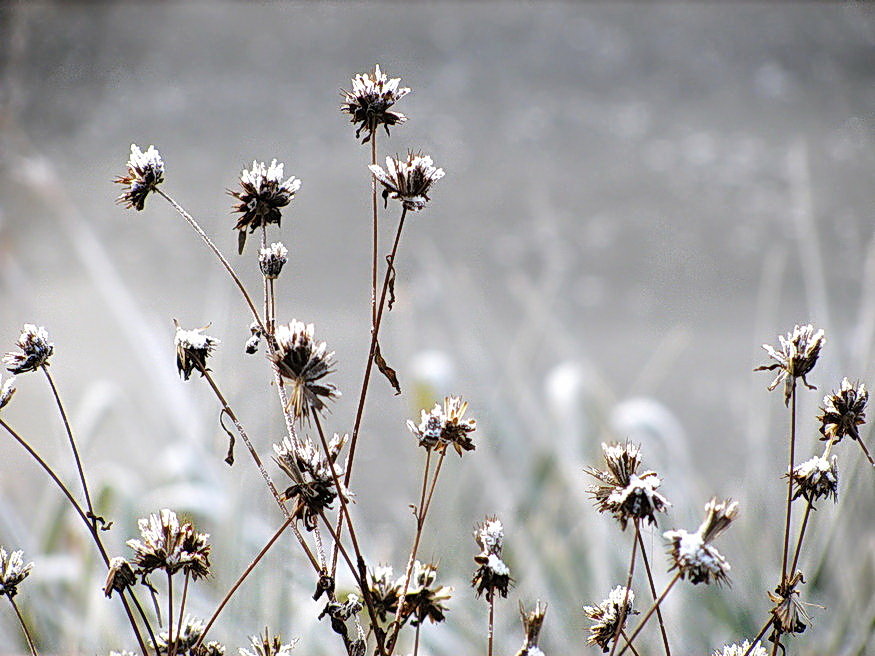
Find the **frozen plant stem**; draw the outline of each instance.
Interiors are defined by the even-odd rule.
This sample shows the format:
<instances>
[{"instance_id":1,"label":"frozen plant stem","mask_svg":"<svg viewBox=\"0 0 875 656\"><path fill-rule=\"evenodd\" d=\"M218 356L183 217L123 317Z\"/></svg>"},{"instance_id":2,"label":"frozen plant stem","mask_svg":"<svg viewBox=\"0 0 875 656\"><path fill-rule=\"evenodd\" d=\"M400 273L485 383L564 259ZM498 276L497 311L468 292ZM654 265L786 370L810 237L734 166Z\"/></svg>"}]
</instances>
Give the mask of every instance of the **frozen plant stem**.
<instances>
[{"instance_id":1,"label":"frozen plant stem","mask_svg":"<svg viewBox=\"0 0 875 656\"><path fill-rule=\"evenodd\" d=\"M647 576L650 591L653 599L655 600L657 595L654 581L643 539L640 530L636 530L636 535ZM662 638L665 650L666 656L671 656L671 652L664 622L660 607L657 607L656 612Z\"/></svg>"},{"instance_id":2,"label":"frozen plant stem","mask_svg":"<svg viewBox=\"0 0 875 656\"><path fill-rule=\"evenodd\" d=\"M94 511L82 464L78 450L66 412L61 400L56 386L47 366L44 363L41 367L46 377L57 405L71 446L80 480L84 491L88 512L88 516L93 527L97 529L97 517Z\"/></svg>"},{"instance_id":3,"label":"frozen plant stem","mask_svg":"<svg viewBox=\"0 0 875 656\"><path fill-rule=\"evenodd\" d=\"M188 572L186 572L181 602L179 609L179 613L176 632L176 640L178 641L182 630L182 626L186 603L190 576ZM174 644L174 652L176 652L176 644Z\"/></svg>"},{"instance_id":4,"label":"frozen plant stem","mask_svg":"<svg viewBox=\"0 0 875 656\"><path fill-rule=\"evenodd\" d=\"M609 656L614 656L626 617L627 606L629 601L629 597L633 576L640 534L639 521L636 517L634 521L635 535L627 578L623 602L619 613L618 622L611 651Z\"/></svg>"},{"instance_id":5,"label":"frozen plant stem","mask_svg":"<svg viewBox=\"0 0 875 656\"><path fill-rule=\"evenodd\" d=\"M167 575L168 585L168 650L169 656L174 656L176 648L173 630L173 621L174 617L173 612L172 574L168 571Z\"/></svg>"},{"instance_id":6,"label":"frozen plant stem","mask_svg":"<svg viewBox=\"0 0 875 656\"><path fill-rule=\"evenodd\" d=\"M750 641L748 649L744 652L743 656L749 656L750 653L759 642L765 634L768 629L774 621L770 618L761 629L753 640Z\"/></svg>"},{"instance_id":7,"label":"frozen plant stem","mask_svg":"<svg viewBox=\"0 0 875 656\"><path fill-rule=\"evenodd\" d=\"M664 600L673 587L680 578L682 572L678 572L671 580L661 594L641 620L632 634L628 639L627 644L624 648L619 651L618 656L622 656L625 651L632 646L632 643L636 638L647 622Z\"/></svg>"},{"instance_id":8,"label":"frozen plant stem","mask_svg":"<svg viewBox=\"0 0 875 656\"><path fill-rule=\"evenodd\" d=\"M791 384L790 423L789 452L788 481L784 536L782 558L782 572L781 585L785 585L788 579L787 563L788 559L790 527L791 523L793 483L792 474L794 469L795 451L796 417L796 381L794 377Z\"/></svg>"},{"instance_id":9,"label":"frozen plant stem","mask_svg":"<svg viewBox=\"0 0 875 656\"><path fill-rule=\"evenodd\" d=\"M38 654L23 617L20 612L19 609L12 596L7 595L7 596L14 610L19 621L24 635L30 650L32 656L38 656Z\"/></svg>"},{"instance_id":10,"label":"frozen plant stem","mask_svg":"<svg viewBox=\"0 0 875 656\"><path fill-rule=\"evenodd\" d=\"M487 656L492 656L493 654L494 621L495 599L494 594L490 594L489 603L488 626L488 641Z\"/></svg>"},{"instance_id":11,"label":"frozen plant stem","mask_svg":"<svg viewBox=\"0 0 875 656\"><path fill-rule=\"evenodd\" d=\"M376 310L377 294L378 256L378 216L377 193L377 181L375 177L371 176L372 211L373 217L372 223L373 227L372 273L371 307L372 321L372 330L376 324L377 308ZM376 165L376 140L377 130L375 129L370 132L371 152L371 165Z\"/></svg>"}]
</instances>

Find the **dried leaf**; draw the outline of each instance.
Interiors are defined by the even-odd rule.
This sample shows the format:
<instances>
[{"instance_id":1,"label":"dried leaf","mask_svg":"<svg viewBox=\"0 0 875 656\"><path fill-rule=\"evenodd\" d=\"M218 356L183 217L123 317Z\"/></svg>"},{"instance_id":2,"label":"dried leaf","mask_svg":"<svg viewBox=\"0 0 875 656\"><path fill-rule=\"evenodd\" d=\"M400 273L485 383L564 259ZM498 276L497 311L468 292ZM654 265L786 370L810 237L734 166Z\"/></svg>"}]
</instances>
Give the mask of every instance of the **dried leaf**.
<instances>
[{"instance_id":1,"label":"dried leaf","mask_svg":"<svg viewBox=\"0 0 875 656\"><path fill-rule=\"evenodd\" d=\"M396 300L395 293L395 283L396 271L391 256L386 256L387 264L389 268L388 289L389 294L388 305L388 310L391 311Z\"/></svg>"},{"instance_id":2,"label":"dried leaf","mask_svg":"<svg viewBox=\"0 0 875 656\"><path fill-rule=\"evenodd\" d=\"M380 370L390 383L395 390L397 395L401 395L401 390L396 371L387 364L381 353L379 344L377 341L376 346L374 360Z\"/></svg>"},{"instance_id":3,"label":"dried leaf","mask_svg":"<svg viewBox=\"0 0 875 656\"><path fill-rule=\"evenodd\" d=\"M229 430L224 424L224 417L228 414L227 410L223 408L220 414L220 425L229 437L229 446L225 461L230 467L234 462L234 448L236 440L234 433Z\"/></svg>"}]
</instances>

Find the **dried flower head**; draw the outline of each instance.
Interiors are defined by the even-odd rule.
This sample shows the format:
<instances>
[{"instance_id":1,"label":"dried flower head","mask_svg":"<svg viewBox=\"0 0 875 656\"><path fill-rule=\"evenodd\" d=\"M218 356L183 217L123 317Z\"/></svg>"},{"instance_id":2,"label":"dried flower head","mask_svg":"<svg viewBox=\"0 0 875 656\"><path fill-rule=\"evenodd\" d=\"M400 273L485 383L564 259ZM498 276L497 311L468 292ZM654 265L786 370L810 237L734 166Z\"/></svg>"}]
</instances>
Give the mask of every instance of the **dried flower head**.
<instances>
[{"instance_id":1,"label":"dried flower head","mask_svg":"<svg viewBox=\"0 0 875 656\"><path fill-rule=\"evenodd\" d=\"M109 652L109 656L135 656L137 655L133 652L125 650L121 651L111 651Z\"/></svg>"},{"instance_id":2,"label":"dried flower head","mask_svg":"<svg viewBox=\"0 0 875 656\"><path fill-rule=\"evenodd\" d=\"M172 575L179 571L189 574L195 580L208 576L210 564L209 560L210 548L207 534L197 533L190 523L180 523L175 512L163 508L157 515L153 514L138 521L141 538L128 540L127 544L134 552L134 561L139 573L145 576L155 570L163 570Z\"/></svg>"},{"instance_id":3,"label":"dried flower head","mask_svg":"<svg viewBox=\"0 0 875 656\"><path fill-rule=\"evenodd\" d=\"M225 647L219 643L214 641L201 643L196 649L197 643L201 640L205 627L205 622L186 613L178 634L174 633L175 653L179 656L223 656L225 652ZM152 646L156 649L159 656L166 656L169 652L170 645L168 632L166 630L157 634L155 642Z\"/></svg>"},{"instance_id":4,"label":"dried flower head","mask_svg":"<svg viewBox=\"0 0 875 656\"><path fill-rule=\"evenodd\" d=\"M289 643L283 643L280 635L271 636L266 626L262 637L257 635L250 637L251 651L244 648L239 649L239 656L288 656L292 653L296 641Z\"/></svg>"},{"instance_id":5,"label":"dried flower head","mask_svg":"<svg viewBox=\"0 0 875 656\"><path fill-rule=\"evenodd\" d=\"M296 418L309 418L311 412L321 412L325 407L325 401L341 396L334 385L323 380L328 375L333 372L334 362L334 351L328 352L326 342L316 341L314 324L305 324L293 319L288 326L282 325L277 326L275 332L276 350L269 356L283 378L291 381L291 392L289 402Z\"/></svg>"},{"instance_id":6,"label":"dried flower head","mask_svg":"<svg viewBox=\"0 0 875 656\"><path fill-rule=\"evenodd\" d=\"M848 379L844 378L838 391L824 397L820 415L822 440L833 440L837 443L847 436L854 440L860 441L858 426L865 424L865 411L868 400L868 391L863 383L850 383Z\"/></svg>"},{"instance_id":7,"label":"dried flower head","mask_svg":"<svg viewBox=\"0 0 875 656\"><path fill-rule=\"evenodd\" d=\"M175 341L177 366L180 374L185 380L189 380L192 371L199 371L203 375L207 369L206 364L207 358L221 341L202 333L206 328L199 329L185 330L176 323Z\"/></svg>"},{"instance_id":8,"label":"dried flower head","mask_svg":"<svg viewBox=\"0 0 875 656\"><path fill-rule=\"evenodd\" d=\"M400 78L390 78L380 70L377 64L373 74L368 73L358 74L352 79L352 87L351 91L341 90L344 101L340 108L342 112L350 114L351 123L358 124L355 135L359 139L362 131L366 132L361 143L367 143L381 124L389 136L389 127L407 121L406 115L389 110L395 103L410 92L409 88L399 86Z\"/></svg>"},{"instance_id":9,"label":"dried flower head","mask_svg":"<svg viewBox=\"0 0 875 656\"><path fill-rule=\"evenodd\" d=\"M261 227L271 224L280 225L282 215L281 210L291 202L301 186L301 181L293 176L283 180L284 172L284 164L274 159L268 168L263 162L253 161L252 168L241 172L240 181L242 191L229 191L230 195L240 201L232 211L243 213L234 228L238 230L238 251L242 254L246 241L247 229L250 233Z\"/></svg>"},{"instance_id":10,"label":"dried flower head","mask_svg":"<svg viewBox=\"0 0 875 656\"><path fill-rule=\"evenodd\" d=\"M34 371L40 367L49 364L48 360L53 353L54 345L49 339L48 333L44 327L39 327L33 324L25 324L16 344L22 352L7 352L3 358L3 363L10 373L19 374Z\"/></svg>"},{"instance_id":11,"label":"dried flower head","mask_svg":"<svg viewBox=\"0 0 875 656\"><path fill-rule=\"evenodd\" d=\"M783 381L785 385L785 404L789 404L790 397L797 377L810 389L817 389L808 383L805 377L815 366L825 339L823 330L815 330L811 324L803 326L796 325L793 331L784 336L779 336L780 351L767 344L762 346L776 363L757 367L754 371L767 370L777 370L777 375L768 387L769 391L773 390Z\"/></svg>"},{"instance_id":12,"label":"dried flower head","mask_svg":"<svg viewBox=\"0 0 875 656\"><path fill-rule=\"evenodd\" d=\"M113 182L129 187L116 199L118 203L123 205L128 209L134 208L139 211L143 210L146 198L164 179L164 163L158 151L152 145L143 153L137 145L132 144L130 157L127 164L128 174L116 177Z\"/></svg>"},{"instance_id":13,"label":"dried flower head","mask_svg":"<svg viewBox=\"0 0 875 656\"><path fill-rule=\"evenodd\" d=\"M136 581L135 573L126 559L122 557L115 557L110 560L107 576L104 587L104 592L106 597L111 597L113 591L123 592L125 589L134 585Z\"/></svg>"},{"instance_id":14,"label":"dried flower head","mask_svg":"<svg viewBox=\"0 0 875 656\"><path fill-rule=\"evenodd\" d=\"M18 587L29 574L33 566L33 562L25 563L23 559L23 552L20 550L7 553L4 547L0 547L0 595L8 596L10 599L16 596Z\"/></svg>"},{"instance_id":15,"label":"dried flower head","mask_svg":"<svg viewBox=\"0 0 875 656\"><path fill-rule=\"evenodd\" d=\"M16 391L16 387L15 383L16 379L15 376L10 376L0 387L0 409L4 408L11 400Z\"/></svg>"},{"instance_id":16,"label":"dried flower head","mask_svg":"<svg viewBox=\"0 0 875 656\"><path fill-rule=\"evenodd\" d=\"M662 481L654 471L648 471L638 474L637 470L640 464L640 446L625 441L625 443L602 444L603 453L607 472L591 467L583 469L601 483L589 487L588 491L595 501L595 505L599 512L608 513L617 519L624 531L630 519L637 520L646 519L651 525L656 523L655 512L664 512L671 505L664 496L657 491Z\"/></svg>"},{"instance_id":17,"label":"dried flower head","mask_svg":"<svg viewBox=\"0 0 875 656\"><path fill-rule=\"evenodd\" d=\"M628 618L633 612L634 592L622 586L617 586L610 592L609 597L596 606L586 606L582 609L589 619L593 620L594 624L590 628L590 634L587 640L588 644L599 646L605 652L609 651L611 643L617 634L626 624Z\"/></svg>"},{"instance_id":18,"label":"dried flower head","mask_svg":"<svg viewBox=\"0 0 875 656\"><path fill-rule=\"evenodd\" d=\"M475 556L474 560L479 566L472 578L472 584L478 597L485 592L487 600L491 602L496 592L506 599L511 581L510 570L501 558L503 542L503 525L496 517L487 517L474 533L474 538L482 552Z\"/></svg>"},{"instance_id":19,"label":"dried flower head","mask_svg":"<svg viewBox=\"0 0 875 656\"><path fill-rule=\"evenodd\" d=\"M367 571L367 583L371 600L378 618L385 622L388 616L396 614L404 581L395 579L392 567L382 565Z\"/></svg>"},{"instance_id":20,"label":"dried flower head","mask_svg":"<svg viewBox=\"0 0 875 656\"><path fill-rule=\"evenodd\" d=\"M833 501L837 501L838 487L838 477L837 458L834 454L830 459L824 456L816 456L796 466L790 475L795 489L793 500L801 496L812 504L818 499L832 497Z\"/></svg>"},{"instance_id":21,"label":"dried flower head","mask_svg":"<svg viewBox=\"0 0 875 656\"><path fill-rule=\"evenodd\" d=\"M274 279L278 278L284 265L287 261L288 251L284 245L280 242L275 242L268 247L260 250L259 259L259 263L260 269L264 277L268 279Z\"/></svg>"},{"instance_id":22,"label":"dried flower head","mask_svg":"<svg viewBox=\"0 0 875 656\"><path fill-rule=\"evenodd\" d=\"M411 626L417 626L427 619L434 623L438 623L444 621L447 608L446 604L452 596L453 588L436 584L437 564L423 564L417 559L413 565L410 583L404 600L402 622L411 617ZM403 591L403 580L401 584Z\"/></svg>"},{"instance_id":23,"label":"dried flower head","mask_svg":"<svg viewBox=\"0 0 875 656\"><path fill-rule=\"evenodd\" d=\"M802 572L797 571L794 575L775 589L775 593L768 593L771 601L776 605L771 609L772 619L772 626L773 630L770 639L773 643L780 635L804 632L811 619L799 598L801 593L796 589L800 583L804 583Z\"/></svg>"},{"instance_id":24,"label":"dried flower head","mask_svg":"<svg viewBox=\"0 0 875 656\"><path fill-rule=\"evenodd\" d=\"M726 530L737 515L738 504L728 499L719 503L713 497L706 505L706 518L694 534L681 529L664 532L664 536L669 542L670 570L678 569L681 578L689 579L693 584L703 583L708 584L712 581L719 584L727 581L730 565L710 542Z\"/></svg>"},{"instance_id":25,"label":"dried flower head","mask_svg":"<svg viewBox=\"0 0 875 656\"><path fill-rule=\"evenodd\" d=\"M377 165L368 165L374 177L384 186L382 194L384 204L388 202L389 197L399 200L405 209L411 211L418 211L423 210L430 199L428 194L432 185L445 176L443 169L434 167L431 157L409 151L406 160L390 157L386 157L386 170Z\"/></svg>"},{"instance_id":26,"label":"dried flower head","mask_svg":"<svg viewBox=\"0 0 875 656\"><path fill-rule=\"evenodd\" d=\"M293 442L286 436L280 444L273 444L275 454L274 459L278 465L295 483L284 492L284 497L297 501L293 516L304 522L306 529L312 531L316 527L319 516L327 509L331 508L337 493L330 463L334 464L334 469L339 479L344 474L343 468L336 462L348 436L335 434L329 444L330 462L313 442L306 438ZM344 488L344 499L349 495Z\"/></svg>"},{"instance_id":27,"label":"dried flower head","mask_svg":"<svg viewBox=\"0 0 875 656\"><path fill-rule=\"evenodd\" d=\"M253 321L250 325L250 338L246 341L245 348L245 352L251 355L256 353L260 344L261 338L263 337L263 333L261 327L257 321Z\"/></svg>"},{"instance_id":28,"label":"dried flower head","mask_svg":"<svg viewBox=\"0 0 875 656\"><path fill-rule=\"evenodd\" d=\"M759 642L755 643L752 648L749 641L745 640L743 643L739 644L726 645L720 650L713 652L713 656L768 656L768 652L765 648L761 647Z\"/></svg>"},{"instance_id":29,"label":"dried flower head","mask_svg":"<svg viewBox=\"0 0 875 656\"><path fill-rule=\"evenodd\" d=\"M434 449L441 454L449 445L453 446L459 455L464 451L470 451L475 449L475 445L469 434L476 430L476 420L472 418L464 419L464 415L467 410L468 404L459 397L446 397L442 405L437 403L430 412L422 411L419 426L410 419L407 423L408 428L417 438L420 445L427 449Z\"/></svg>"},{"instance_id":30,"label":"dried flower head","mask_svg":"<svg viewBox=\"0 0 875 656\"><path fill-rule=\"evenodd\" d=\"M521 618L525 635L525 641L522 647L519 651L516 656L545 656L538 646L539 635L544 619L547 605L542 605L539 600L531 611L527 613L521 601L519 606Z\"/></svg>"}]
</instances>

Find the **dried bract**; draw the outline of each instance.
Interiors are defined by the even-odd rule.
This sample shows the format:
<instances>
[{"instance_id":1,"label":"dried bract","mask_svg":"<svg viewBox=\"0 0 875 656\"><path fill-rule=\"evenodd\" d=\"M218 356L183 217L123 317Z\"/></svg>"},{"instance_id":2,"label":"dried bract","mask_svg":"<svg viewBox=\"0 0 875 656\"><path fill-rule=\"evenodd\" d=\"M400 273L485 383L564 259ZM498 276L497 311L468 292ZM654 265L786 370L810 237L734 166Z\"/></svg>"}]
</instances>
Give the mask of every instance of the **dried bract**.
<instances>
[{"instance_id":1,"label":"dried bract","mask_svg":"<svg viewBox=\"0 0 875 656\"><path fill-rule=\"evenodd\" d=\"M681 529L664 532L664 536L669 542L670 570L678 570L681 578L689 579L693 584L703 583L708 584L712 581L719 584L727 581L730 565L710 542L726 530L737 515L737 503L729 500L718 503L715 499L711 499L706 506L706 518L694 534Z\"/></svg>"},{"instance_id":2,"label":"dried bract","mask_svg":"<svg viewBox=\"0 0 875 656\"><path fill-rule=\"evenodd\" d=\"M595 501L596 508L601 512L609 514L616 518L624 531L630 519L637 520L646 519L651 525L656 523L655 512L664 512L671 505L664 496L657 491L662 481L654 471L648 471L638 474L637 470L640 464L640 446L627 442L602 445L607 472L586 466L585 471L601 483L589 487L588 491Z\"/></svg>"},{"instance_id":3,"label":"dried bract","mask_svg":"<svg viewBox=\"0 0 875 656\"><path fill-rule=\"evenodd\" d=\"M110 561L106 580L104 586L104 593L106 597L111 597L113 591L123 592L125 589L134 585L136 581L136 576L131 566L125 558L121 557L114 557Z\"/></svg>"},{"instance_id":4,"label":"dried bract","mask_svg":"<svg viewBox=\"0 0 875 656\"><path fill-rule=\"evenodd\" d=\"M221 341L202 333L206 328L200 329L185 330L177 324L175 338L177 368L180 374L185 380L189 380L192 371L199 371L203 375L207 369L206 364L207 358Z\"/></svg>"},{"instance_id":5,"label":"dried bract","mask_svg":"<svg viewBox=\"0 0 875 656\"><path fill-rule=\"evenodd\" d=\"M0 387L0 409L4 408L11 400L16 391L15 376L10 376Z\"/></svg>"},{"instance_id":6,"label":"dried bract","mask_svg":"<svg viewBox=\"0 0 875 656\"><path fill-rule=\"evenodd\" d=\"M740 644L725 645L721 650L714 651L712 656L768 656L768 652L765 648L761 647L759 642L755 643L752 648L748 640L746 640Z\"/></svg>"},{"instance_id":7,"label":"dried bract","mask_svg":"<svg viewBox=\"0 0 875 656\"><path fill-rule=\"evenodd\" d=\"M209 560L210 548L207 534L197 533L190 523L180 523L175 512L163 508L157 515L153 514L138 521L141 538L128 540L127 544L134 552L134 562L140 574L145 576L156 570L162 570L172 575L179 571L189 574L195 580L208 576L210 564Z\"/></svg>"},{"instance_id":8,"label":"dried bract","mask_svg":"<svg viewBox=\"0 0 875 656\"><path fill-rule=\"evenodd\" d=\"M229 191L230 195L240 201L232 210L243 214L234 227L238 232L238 252L242 253L246 242L247 230L251 233L257 229L270 224L280 225L282 215L281 210L290 203L301 186L301 181L293 176L283 180L284 172L284 164L274 159L268 168L263 162L253 161L252 168L241 172L240 181L242 191Z\"/></svg>"},{"instance_id":9,"label":"dried bract","mask_svg":"<svg viewBox=\"0 0 875 656\"><path fill-rule=\"evenodd\" d=\"M494 598L496 592L506 599L511 581L509 569L501 558L503 542L503 525L497 518L493 517L485 520L477 529L473 535L482 552L475 556L474 560L479 566L472 579L472 584L478 597L485 592L487 600L491 602Z\"/></svg>"},{"instance_id":10,"label":"dried bract","mask_svg":"<svg viewBox=\"0 0 875 656\"><path fill-rule=\"evenodd\" d=\"M337 495L337 490L329 461L322 452L308 439L300 440L294 443L286 436L281 443L273 445L275 462L295 483L285 491L284 497L297 502L292 515L303 521L306 528L311 531L315 529L319 517L323 512L331 507ZM336 462L340 452L347 440L347 435L335 435L329 443L330 460L339 479L344 475L343 468ZM349 496L344 488L344 499Z\"/></svg>"},{"instance_id":11,"label":"dried bract","mask_svg":"<svg viewBox=\"0 0 875 656\"><path fill-rule=\"evenodd\" d=\"M130 157L127 166L128 171L127 175L116 177L113 182L129 187L116 199L118 203L129 209L133 208L139 211L143 210L146 198L164 179L164 163L158 151L152 145L143 153L137 145L132 144Z\"/></svg>"},{"instance_id":12,"label":"dried bract","mask_svg":"<svg viewBox=\"0 0 875 656\"><path fill-rule=\"evenodd\" d=\"M25 563L23 559L23 552L20 550L11 552L7 552L4 547L0 547L0 595L8 596L11 599L16 596L18 587L27 577L33 567L33 562Z\"/></svg>"},{"instance_id":13,"label":"dried bract","mask_svg":"<svg viewBox=\"0 0 875 656\"><path fill-rule=\"evenodd\" d=\"M804 632L811 620L799 598L801 593L796 589L800 583L804 583L802 572L797 571L787 582L778 586L773 593L769 592L769 598L776 605L771 609L773 630L770 639L773 643L780 635Z\"/></svg>"},{"instance_id":14,"label":"dried bract","mask_svg":"<svg viewBox=\"0 0 875 656\"><path fill-rule=\"evenodd\" d=\"M53 353L54 345L49 339L48 333L44 327L39 327L33 324L25 324L16 344L22 352L7 352L3 358L3 363L8 371L16 375L34 371L40 367L49 364L48 360Z\"/></svg>"},{"instance_id":15,"label":"dried bract","mask_svg":"<svg viewBox=\"0 0 875 656\"><path fill-rule=\"evenodd\" d=\"M817 389L808 383L805 377L815 366L825 339L823 330L815 330L811 324L803 326L796 325L793 331L784 336L779 336L780 348L776 349L767 344L761 345L776 363L757 367L754 371L767 370L777 370L777 375L768 387L769 391L774 390L780 383L784 382L785 404L789 404L791 394L797 377L810 389Z\"/></svg>"},{"instance_id":16,"label":"dried bract","mask_svg":"<svg viewBox=\"0 0 875 656\"><path fill-rule=\"evenodd\" d=\"M326 407L325 401L341 396L335 386L322 380L334 370L334 351L328 352L326 343L315 340L315 329L313 324L305 324L293 319L288 326L278 325L275 332L276 350L269 356L282 377L291 382L291 392L289 402L295 417L309 419L311 412L320 412Z\"/></svg>"},{"instance_id":17,"label":"dried bract","mask_svg":"<svg viewBox=\"0 0 875 656\"><path fill-rule=\"evenodd\" d=\"M174 632L175 653L179 656L223 656L225 652L225 647L216 641L206 642L195 648L205 629L205 623L201 620L187 614L184 618L178 635ZM169 636L167 631L161 631L156 637L156 641L152 644L159 656L166 656L170 651Z\"/></svg>"},{"instance_id":18,"label":"dried bract","mask_svg":"<svg viewBox=\"0 0 875 656\"><path fill-rule=\"evenodd\" d=\"M385 170L378 165L368 165L374 177L384 186L382 194L385 204L389 197L399 200L404 208L410 211L418 211L423 210L430 199L428 194L433 184L445 176L443 169L434 167L431 157L409 151L406 161L397 158L387 157Z\"/></svg>"},{"instance_id":19,"label":"dried bract","mask_svg":"<svg viewBox=\"0 0 875 656\"><path fill-rule=\"evenodd\" d=\"M381 124L389 135L389 127L407 121L406 115L389 110L395 103L410 92L409 88L399 86L400 78L390 78L380 70L377 64L373 73L357 74L352 80L352 87L351 91L341 90L341 96L345 99L340 110L349 114L351 123L358 124L355 135L357 139L366 131L361 143L367 143Z\"/></svg>"},{"instance_id":20,"label":"dried bract","mask_svg":"<svg viewBox=\"0 0 875 656\"><path fill-rule=\"evenodd\" d=\"M812 504L819 499L832 497L833 501L837 501L838 487L838 477L837 458L834 454L831 458L816 456L800 464L794 468L791 475L795 490L793 500L801 496Z\"/></svg>"},{"instance_id":21,"label":"dried bract","mask_svg":"<svg viewBox=\"0 0 875 656\"><path fill-rule=\"evenodd\" d=\"M402 622L411 617L411 626L417 626L427 619L434 623L438 623L444 621L447 608L446 604L452 596L453 588L436 584L437 564L424 564L417 560L413 564L411 579L403 606L403 613Z\"/></svg>"},{"instance_id":22,"label":"dried bract","mask_svg":"<svg viewBox=\"0 0 875 656\"><path fill-rule=\"evenodd\" d=\"M260 269L264 277L268 279L277 279L287 261L288 251L284 245L280 242L275 242L268 247L260 250L259 259L259 263Z\"/></svg>"},{"instance_id":23,"label":"dried bract","mask_svg":"<svg viewBox=\"0 0 875 656\"><path fill-rule=\"evenodd\" d=\"M409 429L417 438L420 446L442 453L448 446L452 445L460 456L465 451L471 451L475 449L475 445L469 434L476 430L476 420L472 418L465 419L464 415L467 410L468 404L459 397L446 397L442 405L437 403L430 412L421 411L421 419L418 425L412 420L408 420L407 425Z\"/></svg>"},{"instance_id":24,"label":"dried bract","mask_svg":"<svg viewBox=\"0 0 875 656\"><path fill-rule=\"evenodd\" d=\"M392 567L388 566L378 566L374 569L367 570L367 582L370 598L377 616L381 621L385 622L390 614L394 615L398 609L398 605L404 581L395 579Z\"/></svg>"},{"instance_id":25,"label":"dried bract","mask_svg":"<svg viewBox=\"0 0 875 656\"><path fill-rule=\"evenodd\" d=\"M824 397L820 416L822 440L833 440L837 443L847 436L855 440L860 440L858 427L865 422L865 411L868 400L868 391L863 383L850 383L848 379L844 378L838 391Z\"/></svg>"},{"instance_id":26,"label":"dried bract","mask_svg":"<svg viewBox=\"0 0 875 656\"><path fill-rule=\"evenodd\" d=\"M289 643L283 643L280 635L271 636L267 628L265 628L263 636L250 636L251 649L239 648L239 656L289 656L292 652L294 648L295 642Z\"/></svg>"},{"instance_id":27,"label":"dried bract","mask_svg":"<svg viewBox=\"0 0 875 656\"><path fill-rule=\"evenodd\" d=\"M531 611L527 613L521 601L520 604L520 611L523 628L525 635L525 641L521 649L517 652L516 656L544 656L543 652L538 646L539 635L544 619L547 605L542 605L539 600Z\"/></svg>"},{"instance_id":28,"label":"dried bract","mask_svg":"<svg viewBox=\"0 0 875 656\"><path fill-rule=\"evenodd\" d=\"M625 626L629 616L633 613L634 592L623 586L617 586L610 592L609 597L596 606L586 606L582 609L589 619L593 620L594 624L590 628L590 634L587 640L588 644L599 646L605 652L609 652L610 645L619 631Z\"/></svg>"}]
</instances>

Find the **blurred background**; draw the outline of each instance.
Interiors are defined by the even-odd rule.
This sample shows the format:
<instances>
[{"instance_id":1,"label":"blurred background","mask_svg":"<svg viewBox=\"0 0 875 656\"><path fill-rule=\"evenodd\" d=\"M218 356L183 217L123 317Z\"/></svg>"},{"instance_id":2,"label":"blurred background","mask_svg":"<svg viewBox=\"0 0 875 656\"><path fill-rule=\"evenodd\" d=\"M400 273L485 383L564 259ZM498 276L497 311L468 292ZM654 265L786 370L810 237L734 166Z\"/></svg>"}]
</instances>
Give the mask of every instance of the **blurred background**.
<instances>
[{"instance_id":1,"label":"blurred background","mask_svg":"<svg viewBox=\"0 0 875 656\"><path fill-rule=\"evenodd\" d=\"M198 239L161 198L151 198L141 214L114 204L131 143L159 148L167 165L164 189L195 215L257 294L260 286L254 243L238 257L229 195L244 165L277 157L303 184L278 233L292 254L278 286L279 319L313 321L340 363L333 379L343 393L327 421L328 431L350 431L369 341L370 245L369 147L357 144L337 92L376 63L414 91L396 106L410 121L377 141L381 156L422 148L447 172L426 210L410 217L398 256L397 303L383 324L382 351L401 379L401 397L379 376L373 379L353 485L368 558L402 569L415 526L407 504L414 503L424 457L404 423L447 393L465 396L478 423L477 451L446 462L421 554L439 561L441 580L457 589L446 624L424 628L420 654L485 653L486 606L469 588L476 548L470 532L486 514L498 514L506 526L506 556L517 585L497 609L497 653L515 653L522 641L516 601L550 603L541 646L548 655L588 651L582 605L600 601L624 579L632 536L592 509L583 465L601 465L600 442L627 438L642 444L646 467L658 470L673 508L645 537L659 585L665 582L662 530L696 527L711 494L739 498L742 516L718 546L733 566L731 589L679 586L665 608L677 653L703 653L755 634L765 619L780 560L787 420L780 393L768 394L762 345L803 322L826 329L828 345L800 400L800 458L815 455L817 404L844 376L872 382L875 347L875 12L866 4L483 4L8 3L0 11L0 348L10 351L25 321L47 326L56 346L51 366L75 427L100 512L116 523L106 537L112 553L127 555L138 517L171 506L212 536L215 576L193 589L189 609L204 617L280 523L276 508L242 447L233 469L222 463L226 446L215 399L200 378L183 383L175 371L172 318L222 339L211 369L265 458L284 430L264 357L243 355L250 320L238 292ZM103 568L79 523L31 460L9 438L0 440L0 544L23 549L37 565L18 598L43 653L96 654L135 646L118 604L102 598ZM840 446L842 489L838 506L821 503L801 561L813 625L788 653L863 655L875 627L875 480L856 444ZM313 576L290 535L274 549L225 610L215 633L233 652L264 625L300 640L302 654L337 654L340 646L312 599ZM3 418L25 435L78 491L66 440L42 375L19 376L18 393ZM0 615L0 654L26 649L10 608ZM381 216L385 252L399 214L392 204ZM640 653L662 653L655 625ZM648 604L644 581L635 579L642 611Z\"/></svg>"}]
</instances>

